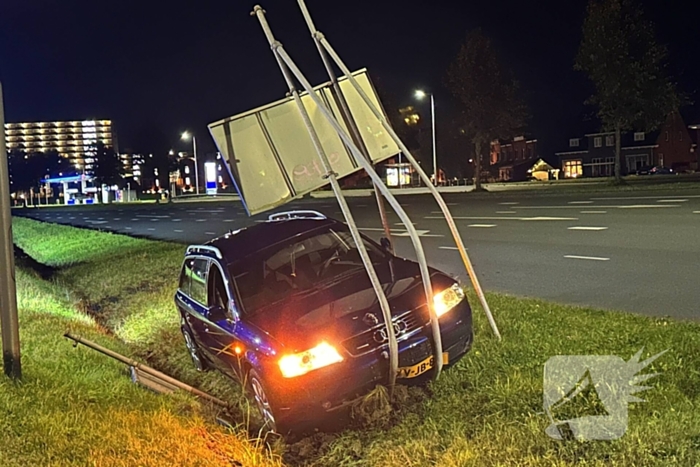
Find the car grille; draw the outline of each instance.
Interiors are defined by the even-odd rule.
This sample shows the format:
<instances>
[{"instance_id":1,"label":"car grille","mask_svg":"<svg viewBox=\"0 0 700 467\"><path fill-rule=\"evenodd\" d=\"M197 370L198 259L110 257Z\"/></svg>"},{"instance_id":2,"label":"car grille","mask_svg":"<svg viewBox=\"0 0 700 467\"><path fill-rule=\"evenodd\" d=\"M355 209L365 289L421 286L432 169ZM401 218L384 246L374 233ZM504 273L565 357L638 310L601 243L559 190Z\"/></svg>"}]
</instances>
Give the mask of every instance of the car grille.
<instances>
[{"instance_id":1,"label":"car grille","mask_svg":"<svg viewBox=\"0 0 700 467\"><path fill-rule=\"evenodd\" d=\"M386 332L383 323L345 340L342 344L349 353L354 356L362 355L388 345L388 341L385 335ZM401 341L411 336L425 324L420 318L420 310L412 310L396 316L392 320L397 336L397 341Z\"/></svg>"}]
</instances>

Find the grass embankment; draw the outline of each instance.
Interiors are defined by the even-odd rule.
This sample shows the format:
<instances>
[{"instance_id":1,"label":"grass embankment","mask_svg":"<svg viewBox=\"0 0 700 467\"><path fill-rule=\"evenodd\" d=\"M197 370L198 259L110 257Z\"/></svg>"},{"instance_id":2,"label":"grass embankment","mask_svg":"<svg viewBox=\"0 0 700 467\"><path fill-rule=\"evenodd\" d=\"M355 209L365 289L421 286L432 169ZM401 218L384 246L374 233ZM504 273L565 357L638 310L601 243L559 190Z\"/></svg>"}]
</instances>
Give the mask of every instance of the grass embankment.
<instances>
[{"instance_id":1,"label":"grass embankment","mask_svg":"<svg viewBox=\"0 0 700 467\"><path fill-rule=\"evenodd\" d=\"M566 306L499 295L487 296L502 330L503 342L494 340L480 310L475 310L476 342L472 352L426 391L398 391L404 398L395 414L338 434L319 434L286 447L285 457L288 465L347 466L514 466L603 466L700 465L700 325ZM147 465L143 458L178 455L191 445L193 454L187 462L178 458L177 465L197 465L198 455L213 456L210 451L197 451L197 445L229 447L257 455L261 462L275 462L238 437L225 435L196 417L191 420L181 417L197 411L189 398L156 397L130 384L117 365L85 349L74 351L60 337L68 323L113 348L146 359L158 368L223 397L236 398L240 392L216 374L198 375L193 372L177 329L177 316L172 302L183 246L15 219L15 241L38 261L58 268L51 285L24 274L20 276L26 383L16 387L4 382L0 389L1 459L35 455L77 465L105 454L109 464ZM644 346L643 358L670 349L645 371L662 374L646 383L653 388L638 395L648 402L630 404L629 430L620 440L587 442L551 440L544 432L549 422L542 409L543 365L551 356L576 354L617 355L627 360ZM72 309L76 303L116 336L117 340L101 335L87 318ZM213 444L212 437L221 436L222 443ZM40 465L50 462L27 462Z\"/></svg>"},{"instance_id":2,"label":"grass embankment","mask_svg":"<svg viewBox=\"0 0 700 467\"><path fill-rule=\"evenodd\" d=\"M69 330L123 354L143 356L148 344L144 330L138 330L139 314L123 320L116 334L132 337L127 343L115 338L93 318L80 311L78 305L86 300L81 291L95 285L95 292L111 298L117 289L122 297L130 296L129 287L145 287L136 268L124 266L149 261L143 255L162 260L157 266L169 266L166 259L168 247L174 262L182 248L175 245L156 245L128 238L53 226L23 219L14 219L16 241L42 262L57 268L51 280L44 280L18 260L17 278L23 370L22 383L14 383L0 375L0 465L4 467L49 466L166 466L179 465L216 466L274 466L282 463L258 443L249 441L245 434L228 432L209 422L211 409L188 396L161 397L130 383L125 366L84 347L74 349L62 335ZM156 315L159 303L154 304L153 333L160 333L167 320L166 314ZM144 268L151 279L151 292L166 283ZM172 365L185 367L186 354L172 360ZM166 300L164 291L154 296L155 302ZM145 301L136 300L124 306L144 306ZM173 354L181 353L180 342L173 344ZM123 305L119 299L104 314ZM135 263L127 259L130 254L140 255ZM124 282L123 277L130 274L136 282ZM160 251L149 252L155 245Z\"/></svg>"}]
</instances>

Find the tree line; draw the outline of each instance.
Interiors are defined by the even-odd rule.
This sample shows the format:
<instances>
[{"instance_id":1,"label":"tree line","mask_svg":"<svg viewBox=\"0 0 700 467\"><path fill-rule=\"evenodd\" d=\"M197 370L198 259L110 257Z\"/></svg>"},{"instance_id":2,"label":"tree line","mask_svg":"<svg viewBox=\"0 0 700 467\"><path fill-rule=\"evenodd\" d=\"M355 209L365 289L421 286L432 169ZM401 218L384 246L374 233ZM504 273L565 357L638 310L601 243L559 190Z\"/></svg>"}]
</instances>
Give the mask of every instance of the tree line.
<instances>
[{"instance_id":1,"label":"tree line","mask_svg":"<svg viewBox=\"0 0 700 467\"><path fill-rule=\"evenodd\" d=\"M590 0L582 28L582 38L574 63L574 69L585 73L596 89L585 103L594 107L603 131L616 133L615 161L615 179L621 181L620 135L630 131L651 132L658 129L670 114L687 102L667 73L668 50L657 42L653 24L645 18L639 5L632 0ZM448 68L444 83L459 104L460 114L456 123L456 133L469 148L464 158L473 159L476 189L481 189L484 158L488 161L491 142L498 139L509 139L522 133L529 121L529 112L521 96L520 86L512 71L501 62L492 42L479 28L468 33L457 55ZM400 127L402 122L395 120Z\"/></svg>"}]
</instances>

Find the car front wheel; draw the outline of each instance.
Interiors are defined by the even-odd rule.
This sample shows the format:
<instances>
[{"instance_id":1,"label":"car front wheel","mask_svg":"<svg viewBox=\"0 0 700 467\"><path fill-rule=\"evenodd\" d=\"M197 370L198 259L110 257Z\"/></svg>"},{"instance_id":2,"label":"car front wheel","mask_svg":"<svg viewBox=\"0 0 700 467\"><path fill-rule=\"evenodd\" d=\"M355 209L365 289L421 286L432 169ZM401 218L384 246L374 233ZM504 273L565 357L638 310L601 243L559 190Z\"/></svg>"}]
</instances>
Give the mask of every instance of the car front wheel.
<instances>
[{"instance_id":1,"label":"car front wheel","mask_svg":"<svg viewBox=\"0 0 700 467\"><path fill-rule=\"evenodd\" d=\"M194 366L197 371L205 371L208 367L206 362L195 342L191 334L187 329L183 327L182 332L188 352L192 360Z\"/></svg>"},{"instance_id":2,"label":"car front wheel","mask_svg":"<svg viewBox=\"0 0 700 467\"><path fill-rule=\"evenodd\" d=\"M255 370L251 369L248 374L247 381L251 397L253 398L257 409L262 420L262 428L265 430L276 433L278 430L278 425L273 410L269 395L263 380Z\"/></svg>"}]
</instances>

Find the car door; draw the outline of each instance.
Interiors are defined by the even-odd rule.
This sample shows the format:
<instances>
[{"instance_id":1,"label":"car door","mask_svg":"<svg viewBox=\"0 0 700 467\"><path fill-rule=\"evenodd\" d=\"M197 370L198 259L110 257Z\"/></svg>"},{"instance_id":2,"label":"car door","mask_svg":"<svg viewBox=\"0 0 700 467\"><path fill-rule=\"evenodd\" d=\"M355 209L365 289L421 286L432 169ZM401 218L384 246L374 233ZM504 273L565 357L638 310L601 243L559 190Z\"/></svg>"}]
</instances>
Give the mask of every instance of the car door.
<instances>
[{"instance_id":1,"label":"car door","mask_svg":"<svg viewBox=\"0 0 700 467\"><path fill-rule=\"evenodd\" d=\"M205 331L210 346L217 361L216 363L224 372L237 374L240 368L239 360L242 355L243 343L236 338L236 316L235 303L232 297L231 289L223 269L218 262L212 260L208 274L208 311Z\"/></svg>"},{"instance_id":2,"label":"car door","mask_svg":"<svg viewBox=\"0 0 700 467\"><path fill-rule=\"evenodd\" d=\"M186 283L187 293L179 293L176 299L196 342L202 351L209 353L208 344L205 331L205 322L207 310L207 275L209 264L209 259L201 257L191 257L186 259L183 268L183 276L180 283Z\"/></svg>"}]
</instances>

